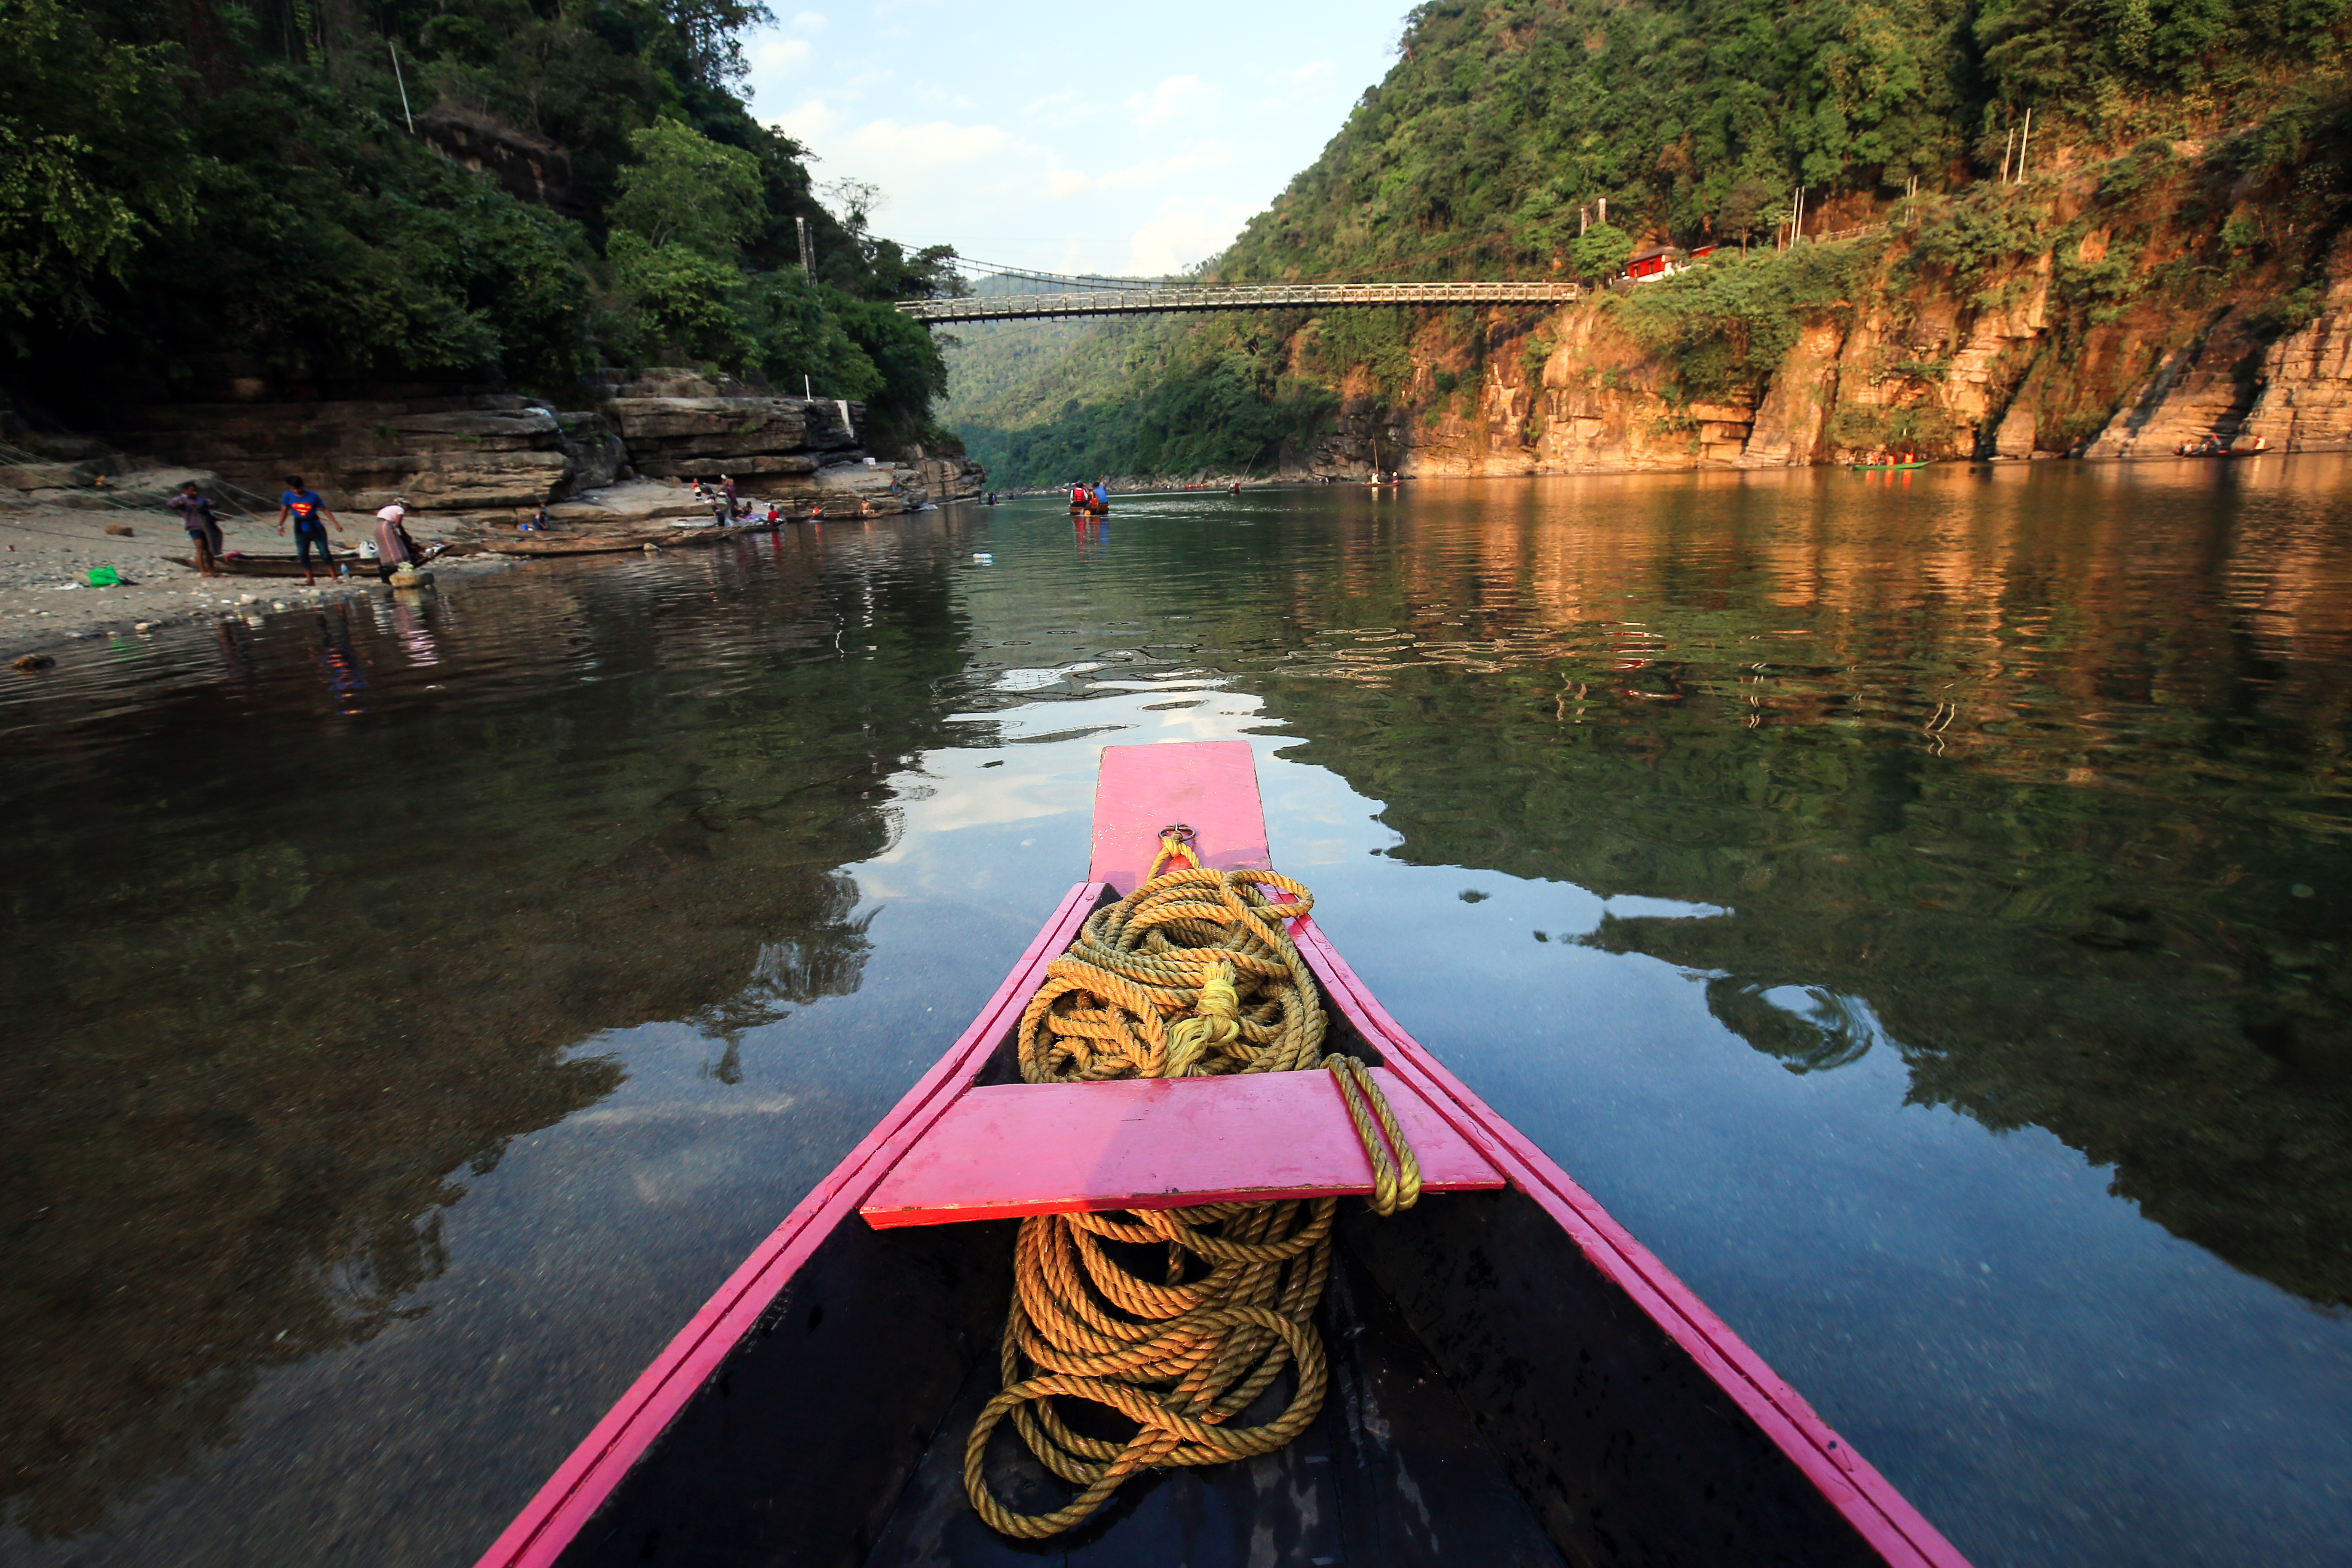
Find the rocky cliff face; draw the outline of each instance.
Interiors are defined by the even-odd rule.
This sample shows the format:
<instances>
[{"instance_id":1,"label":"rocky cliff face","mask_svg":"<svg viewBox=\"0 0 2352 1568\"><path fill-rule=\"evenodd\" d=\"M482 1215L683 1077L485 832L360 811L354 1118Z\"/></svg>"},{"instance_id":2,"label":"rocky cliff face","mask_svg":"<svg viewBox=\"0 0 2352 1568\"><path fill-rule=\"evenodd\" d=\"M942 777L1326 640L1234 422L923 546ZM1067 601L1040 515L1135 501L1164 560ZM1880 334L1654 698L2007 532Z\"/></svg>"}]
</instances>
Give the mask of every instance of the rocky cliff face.
<instances>
[{"instance_id":1,"label":"rocky cliff face","mask_svg":"<svg viewBox=\"0 0 2352 1568\"><path fill-rule=\"evenodd\" d=\"M523 396L486 394L362 400L158 405L131 409L107 440L124 450L163 454L172 463L210 471L259 497L275 497L289 475L300 475L341 509L372 510L399 495L422 511L459 515L504 512L589 495L632 478L673 481L732 476L743 492L798 509L824 500L863 511L908 510L927 502L971 499L985 479L978 466L961 458L877 464L860 446L864 406L836 400L771 396L681 370L656 370L605 384L594 405L563 412ZM27 473L16 489L90 482Z\"/></svg>"},{"instance_id":2,"label":"rocky cliff face","mask_svg":"<svg viewBox=\"0 0 2352 1568\"><path fill-rule=\"evenodd\" d=\"M2053 304L2054 255L2027 258L1989 290L1900 280L1886 262L1852 301L1803 321L1786 352L1754 389L1696 400L1678 387L1675 364L1643 352L1622 321L1622 297L1581 301L1533 323L1493 317L1479 363L1438 335L1415 343L1415 381L1400 399L1350 386L1331 433L1311 447L1285 453L1286 470L1312 475L1357 474L1376 466L1432 477L1763 467L1843 462L1874 451L1912 451L1938 460L2167 457L2208 438L2278 451L2352 449L2352 240L2331 259L2328 282L2305 322L2281 334L2277 302L2258 281L2190 310L2155 296L2105 319L2069 317ZM1462 376L1454 391L1441 394L1440 366ZM2093 262L2104 252L2086 239L2078 252Z\"/></svg>"},{"instance_id":3,"label":"rocky cliff face","mask_svg":"<svg viewBox=\"0 0 2352 1568\"><path fill-rule=\"evenodd\" d=\"M2084 455L2094 457L2170 456L2179 446L2200 443L2210 432L2226 445L2278 451L2337 451L2352 449L2352 240L2336 247L2328 281L2309 321L2296 330L2273 336L2265 310L2248 301L2223 306L2192 341L2172 353L2132 394Z\"/></svg>"},{"instance_id":4,"label":"rocky cliff face","mask_svg":"<svg viewBox=\"0 0 2352 1568\"><path fill-rule=\"evenodd\" d=\"M231 482L266 497L278 494L287 475L300 475L341 508L372 510L402 494L419 509L451 511L529 506L561 492L575 471L575 460L565 449L565 430L555 412L517 395L478 395L398 400L267 404L184 405L135 408L107 438L127 450L162 453L178 464L215 470Z\"/></svg>"}]
</instances>

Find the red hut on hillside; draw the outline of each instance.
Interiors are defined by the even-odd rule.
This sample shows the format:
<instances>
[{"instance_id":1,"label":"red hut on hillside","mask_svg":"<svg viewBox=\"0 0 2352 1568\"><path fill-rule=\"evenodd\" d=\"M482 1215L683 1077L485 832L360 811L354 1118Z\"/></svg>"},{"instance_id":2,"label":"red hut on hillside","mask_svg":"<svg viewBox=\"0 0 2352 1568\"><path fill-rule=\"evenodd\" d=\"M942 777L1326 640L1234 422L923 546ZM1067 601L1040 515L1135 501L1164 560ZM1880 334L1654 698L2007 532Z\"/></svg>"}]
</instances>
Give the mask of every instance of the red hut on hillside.
<instances>
[{"instance_id":1,"label":"red hut on hillside","mask_svg":"<svg viewBox=\"0 0 2352 1568\"><path fill-rule=\"evenodd\" d=\"M1670 275L1676 252L1675 247L1665 245L1653 245L1639 249L1628 259L1624 276L1636 282L1652 280Z\"/></svg>"},{"instance_id":2,"label":"red hut on hillside","mask_svg":"<svg viewBox=\"0 0 2352 1568\"><path fill-rule=\"evenodd\" d=\"M1646 282L1667 277L1683 270L1692 262L1713 253L1716 247L1712 245L1686 251L1675 246L1660 244L1646 247L1635 252L1626 265L1624 277L1634 282Z\"/></svg>"}]
</instances>

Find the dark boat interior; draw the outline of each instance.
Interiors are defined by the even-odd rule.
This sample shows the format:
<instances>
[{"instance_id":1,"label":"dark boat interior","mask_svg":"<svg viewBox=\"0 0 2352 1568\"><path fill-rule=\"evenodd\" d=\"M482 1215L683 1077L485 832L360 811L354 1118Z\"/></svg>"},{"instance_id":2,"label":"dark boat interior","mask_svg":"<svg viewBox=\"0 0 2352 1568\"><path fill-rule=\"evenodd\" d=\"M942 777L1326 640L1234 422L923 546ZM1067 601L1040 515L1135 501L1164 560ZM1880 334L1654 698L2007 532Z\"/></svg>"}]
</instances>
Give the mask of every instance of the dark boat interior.
<instances>
[{"instance_id":1,"label":"dark boat interior","mask_svg":"<svg viewBox=\"0 0 2352 1568\"><path fill-rule=\"evenodd\" d=\"M973 1514L961 1488L963 1448L977 1413L998 1388L997 1343L1010 1295L1013 1220L876 1231L854 1217L837 1227L562 1557L566 1568L654 1563L677 1568L901 1568L1060 1563L1131 1568L1257 1568L1262 1565L1801 1564L1819 1568L1884 1562L1821 1492L1658 1325L1605 1278L1536 1200L1507 1191L1434 1194L1389 1220L1343 1198L1333 1275L1318 1316L1333 1380L1317 1422L1287 1448L1249 1461L1139 1476L1078 1530L1035 1543L1001 1538ZM992 1440L987 1468L1001 1500L1025 1512L1056 1508L1076 1491L1032 1460L1006 1424ZM1332 1045L1377 1064L1379 1052L1334 1008ZM1244 1418L1261 1420L1288 1397L1287 1373ZM1009 1037L980 1081L1013 1077Z\"/></svg>"}]
</instances>

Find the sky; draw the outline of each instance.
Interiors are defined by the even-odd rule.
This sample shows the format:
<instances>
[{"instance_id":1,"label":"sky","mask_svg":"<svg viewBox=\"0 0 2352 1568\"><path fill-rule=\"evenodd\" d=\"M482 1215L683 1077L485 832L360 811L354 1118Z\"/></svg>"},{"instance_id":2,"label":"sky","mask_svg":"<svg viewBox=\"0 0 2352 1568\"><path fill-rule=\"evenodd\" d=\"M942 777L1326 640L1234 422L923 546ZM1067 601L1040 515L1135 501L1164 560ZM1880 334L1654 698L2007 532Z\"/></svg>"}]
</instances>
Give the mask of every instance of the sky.
<instances>
[{"instance_id":1,"label":"sky","mask_svg":"<svg viewBox=\"0 0 2352 1568\"><path fill-rule=\"evenodd\" d=\"M808 147L817 184L850 179L879 187L873 230L912 246L948 243L967 258L1050 271L1154 275L1181 269L1218 252L1322 150L1362 92L1386 74L1409 0L1193 0L1185 5L889 0L861 5L771 0L778 20L745 37L752 112Z\"/></svg>"}]
</instances>

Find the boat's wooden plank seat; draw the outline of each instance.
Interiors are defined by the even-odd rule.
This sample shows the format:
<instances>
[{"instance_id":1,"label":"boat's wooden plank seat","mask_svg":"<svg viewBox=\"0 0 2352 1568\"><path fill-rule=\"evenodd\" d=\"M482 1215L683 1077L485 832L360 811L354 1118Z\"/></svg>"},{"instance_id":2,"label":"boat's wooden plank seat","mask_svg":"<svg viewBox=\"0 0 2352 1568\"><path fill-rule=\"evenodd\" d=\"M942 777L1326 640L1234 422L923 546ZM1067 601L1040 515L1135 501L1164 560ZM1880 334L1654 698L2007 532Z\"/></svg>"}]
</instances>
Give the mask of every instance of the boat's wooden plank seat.
<instances>
[{"instance_id":1,"label":"boat's wooden plank seat","mask_svg":"<svg viewBox=\"0 0 2352 1568\"><path fill-rule=\"evenodd\" d=\"M1164 1208L1235 1199L1254 1201L1372 1193L1372 1167L1337 1085L1326 1071L1058 1085L1005 1085L969 1089L940 1118L860 1205L866 1220L879 1228L1073 1212ZM1500 1173L1420 1096L1384 1068L1372 1069L1421 1167L1424 1192L1490 1189L1505 1185Z\"/></svg>"}]
</instances>

